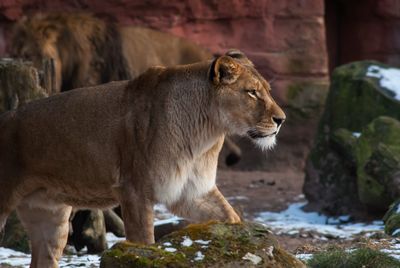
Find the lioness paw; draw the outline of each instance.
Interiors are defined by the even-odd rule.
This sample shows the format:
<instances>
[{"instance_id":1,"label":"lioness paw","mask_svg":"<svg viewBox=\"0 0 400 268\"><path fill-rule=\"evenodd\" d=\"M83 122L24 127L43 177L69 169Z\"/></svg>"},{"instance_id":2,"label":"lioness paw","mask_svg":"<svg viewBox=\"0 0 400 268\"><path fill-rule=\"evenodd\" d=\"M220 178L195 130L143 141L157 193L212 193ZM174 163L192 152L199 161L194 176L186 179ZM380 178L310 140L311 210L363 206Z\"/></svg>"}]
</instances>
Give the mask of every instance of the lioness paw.
<instances>
[{"instance_id":1,"label":"lioness paw","mask_svg":"<svg viewBox=\"0 0 400 268\"><path fill-rule=\"evenodd\" d=\"M233 212L229 214L226 221L229 223L237 223L241 222L241 218L239 216L236 212Z\"/></svg>"}]
</instances>

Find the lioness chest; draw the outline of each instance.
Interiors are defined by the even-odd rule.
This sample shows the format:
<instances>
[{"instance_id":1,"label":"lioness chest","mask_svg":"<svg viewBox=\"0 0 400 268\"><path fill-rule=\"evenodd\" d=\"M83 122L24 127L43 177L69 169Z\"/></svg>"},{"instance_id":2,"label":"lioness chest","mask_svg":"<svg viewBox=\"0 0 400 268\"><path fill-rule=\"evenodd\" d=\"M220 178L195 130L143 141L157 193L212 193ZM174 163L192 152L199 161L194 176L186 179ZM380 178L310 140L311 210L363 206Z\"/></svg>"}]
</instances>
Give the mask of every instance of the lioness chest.
<instances>
[{"instance_id":1,"label":"lioness chest","mask_svg":"<svg viewBox=\"0 0 400 268\"><path fill-rule=\"evenodd\" d=\"M157 202L163 203L169 205L173 204L176 202L187 200L192 200L201 196L207 193L215 186L218 157L220 151L224 140L223 136L207 151L196 158L189 160L182 159L176 163L171 165L171 168L167 171L158 179L154 180L154 195Z\"/></svg>"}]
</instances>

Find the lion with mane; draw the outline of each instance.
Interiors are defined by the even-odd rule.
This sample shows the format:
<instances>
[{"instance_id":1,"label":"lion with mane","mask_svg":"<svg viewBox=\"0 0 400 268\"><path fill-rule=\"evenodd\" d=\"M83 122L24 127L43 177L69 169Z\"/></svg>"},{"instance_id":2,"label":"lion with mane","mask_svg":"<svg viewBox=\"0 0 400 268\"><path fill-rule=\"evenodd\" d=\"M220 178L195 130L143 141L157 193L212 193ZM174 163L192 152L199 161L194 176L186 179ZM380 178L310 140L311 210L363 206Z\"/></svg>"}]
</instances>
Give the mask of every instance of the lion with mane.
<instances>
[{"instance_id":1,"label":"lion with mane","mask_svg":"<svg viewBox=\"0 0 400 268\"><path fill-rule=\"evenodd\" d=\"M142 27L125 26L121 27L112 22L100 19L90 14L84 13L71 14L61 13L57 14L38 14L28 18L24 18L18 22L14 28L11 41L11 56L32 60L35 66L40 69L43 58L50 58L55 61L56 77L56 92L64 91L85 86L95 85L116 80L125 80L134 78L151 66L169 66L192 63L213 58L212 54L199 46L184 39L165 33Z\"/></svg>"}]
</instances>

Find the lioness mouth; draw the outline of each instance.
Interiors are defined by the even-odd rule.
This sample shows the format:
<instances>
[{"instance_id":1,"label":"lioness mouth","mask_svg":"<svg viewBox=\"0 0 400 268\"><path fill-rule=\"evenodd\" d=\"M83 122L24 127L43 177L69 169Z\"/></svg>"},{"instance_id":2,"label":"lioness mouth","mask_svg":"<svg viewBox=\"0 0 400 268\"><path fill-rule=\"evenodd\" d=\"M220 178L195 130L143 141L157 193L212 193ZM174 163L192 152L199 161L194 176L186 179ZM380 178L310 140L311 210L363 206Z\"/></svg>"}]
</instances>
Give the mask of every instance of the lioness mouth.
<instances>
[{"instance_id":1,"label":"lioness mouth","mask_svg":"<svg viewBox=\"0 0 400 268\"><path fill-rule=\"evenodd\" d=\"M264 134L256 131L250 130L246 133L253 139L256 139L268 137L273 136L277 134L277 131L274 132L270 134Z\"/></svg>"}]
</instances>

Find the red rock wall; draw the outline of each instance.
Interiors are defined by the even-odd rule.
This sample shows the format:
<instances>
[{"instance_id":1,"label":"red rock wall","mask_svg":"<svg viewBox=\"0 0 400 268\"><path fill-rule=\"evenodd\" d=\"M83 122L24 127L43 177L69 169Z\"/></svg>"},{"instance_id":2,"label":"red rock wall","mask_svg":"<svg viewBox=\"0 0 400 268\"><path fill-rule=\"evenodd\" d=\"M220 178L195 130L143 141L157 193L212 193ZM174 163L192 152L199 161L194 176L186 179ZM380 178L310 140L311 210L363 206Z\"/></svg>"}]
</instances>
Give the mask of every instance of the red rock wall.
<instances>
[{"instance_id":1,"label":"red rock wall","mask_svg":"<svg viewBox=\"0 0 400 268\"><path fill-rule=\"evenodd\" d=\"M326 0L327 31L328 37L328 45L330 57L330 70L336 66L358 60L372 59L400 67L400 0Z\"/></svg>"},{"instance_id":2,"label":"red rock wall","mask_svg":"<svg viewBox=\"0 0 400 268\"><path fill-rule=\"evenodd\" d=\"M209 0L190 0L186 1L176 0L122 0L110 1L88 0L0 0L0 55L6 55L8 34L13 23L24 15L40 11L69 11L84 10L93 12L98 15L107 14L115 17L122 25L143 25L169 32L192 40L209 48L214 52L222 52L229 48L239 48L245 52L265 77L272 81L273 91L278 103L284 106L289 116L280 136L281 145L274 153L280 156L272 159L280 159L285 162L285 166L290 165L301 167L312 139L316 120L314 115L322 105L327 86L328 60L326 48L323 0L236 0L229 1ZM261 161L270 167L274 166L273 161L265 161L263 156Z\"/></svg>"}]
</instances>

